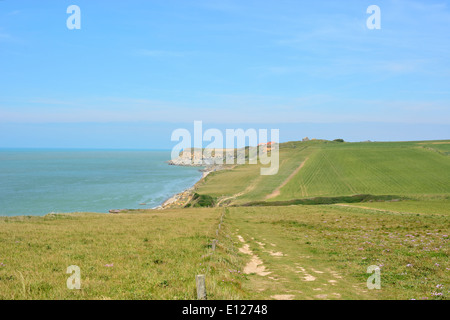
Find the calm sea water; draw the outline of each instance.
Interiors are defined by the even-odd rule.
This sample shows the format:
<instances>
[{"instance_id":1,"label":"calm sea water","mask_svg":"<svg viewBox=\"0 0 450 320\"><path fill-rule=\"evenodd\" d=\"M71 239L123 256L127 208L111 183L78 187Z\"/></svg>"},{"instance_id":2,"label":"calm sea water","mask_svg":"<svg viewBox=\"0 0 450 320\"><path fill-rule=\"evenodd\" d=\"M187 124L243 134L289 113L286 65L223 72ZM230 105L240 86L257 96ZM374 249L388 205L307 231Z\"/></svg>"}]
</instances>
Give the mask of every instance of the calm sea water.
<instances>
[{"instance_id":1,"label":"calm sea water","mask_svg":"<svg viewBox=\"0 0 450 320\"><path fill-rule=\"evenodd\" d=\"M43 215L53 212L107 212L111 209L128 209L151 208L158 206L173 194L180 192L194 184L202 176L198 168L170 166L164 162L170 158L170 151L146 151L38 150L0 150L0 216L29 215Z\"/></svg>"}]
</instances>

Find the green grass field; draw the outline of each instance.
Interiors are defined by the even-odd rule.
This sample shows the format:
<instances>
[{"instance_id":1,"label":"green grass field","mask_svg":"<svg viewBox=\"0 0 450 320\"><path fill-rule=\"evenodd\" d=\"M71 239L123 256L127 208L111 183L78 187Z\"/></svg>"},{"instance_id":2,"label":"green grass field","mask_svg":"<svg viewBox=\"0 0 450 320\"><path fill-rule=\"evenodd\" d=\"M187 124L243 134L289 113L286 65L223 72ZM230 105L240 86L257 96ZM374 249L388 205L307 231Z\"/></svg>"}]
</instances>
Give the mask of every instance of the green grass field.
<instances>
[{"instance_id":1,"label":"green grass field","mask_svg":"<svg viewBox=\"0 0 450 320\"><path fill-rule=\"evenodd\" d=\"M450 282L449 246L450 214L449 207L424 214L415 214L404 212L379 212L364 208L325 205L319 206L204 208L130 212L117 215L89 214L52 215L41 218L31 217L4 218L0 220L0 241L2 245L0 275L0 299L195 299L195 274L206 274L208 299L448 299ZM382 290L368 290L366 284L368 276L366 272L369 265L380 265ZM66 268L74 264L81 268L81 290L69 290L66 286L67 277ZM246 245L259 260L258 268L264 267L267 274L245 271L253 257L238 250ZM224 209L226 213L218 237L215 233ZM211 242L215 237L220 241L212 255Z\"/></svg>"},{"instance_id":2,"label":"green grass field","mask_svg":"<svg viewBox=\"0 0 450 320\"><path fill-rule=\"evenodd\" d=\"M230 172L219 172L199 188L199 192L224 199L224 203L232 205L233 224L243 231L239 231L244 239L250 239L254 252L259 252L267 266L280 281L262 279L256 275L247 286L261 298L284 295L299 299L328 298L359 299L448 299L450 265L448 265L450 197L450 174L449 141L374 143L342 143L323 141L282 143L280 150L280 170L277 176L261 177L257 168L246 165ZM373 200L357 203L345 203L329 206L287 206L297 199L312 199L311 203L318 202L317 197L347 200L348 196L359 194L373 195L369 199L385 196L396 201ZM364 268L370 265L381 265L384 276L384 289L379 292L368 292L363 281L367 278ZM319 283L298 281L298 266L301 271L314 275L314 269L321 268L323 272L315 275ZM267 254L267 242L271 242L288 254L282 258ZM340 286L337 290L328 283L335 272L342 273L344 281L339 281ZM238 207L249 203L255 203L256 207ZM210 193L211 189L223 192ZM241 182L241 177L251 183Z\"/></svg>"},{"instance_id":3,"label":"green grass field","mask_svg":"<svg viewBox=\"0 0 450 320\"><path fill-rule=\"evenodd\" d=\"M444 141L437 142L345 143L312 141L308 142L295 142L282 145L280 149L280 172L274 176L259 176L259 166L244 165L238 166L235 170L218 172L209 177L198 189L199 194L207 194L217 198L230 198L226 203L239 204L254 201L274 201L321 197L343 196L361 194L406 196L416 198L433 195L437 196L450 194L450 158L444 152L449 144ZM290 175L304 162L304 166L289 180ZM266 198L279 187L279 193L276 197ZM439 152L426 146L440 147Z\"/></svg>"},{"instance_id":4,"label":"green grass field","mask_svg":"<svg viewBox=\"0 0 450 320\"><path fill-rule=\"evenodd\" d=\"M237 166L232 170L217 171L209 175L205 181L199 185L197 192L201 194L207 194L220 199L228 199L226 203L240 204L254 200L263 200L288 178L291 173L311 154L317 150L312 146L303 146L295 144L287 146L281 144L280 151L280 155L279 170L277 174L265 176L260 175L261 164L253 165L243 165Z\"/></svg>"},{"instance_id":5,"label":"green grass field","mask_svg":"<svg viewBox=\"0 0 450 320\"><path fill-rule=\"evenodd\" d=\"M408 213L412 213L424 215L431 214L440 214L444 215L448 213L450 209L450 198L443 198L437 199L435 198L431 200L411 200L395 202L373 202L355 203L350 206L362 208L372 209L376 211L383 211L396 213L399 212Z\"/></svg>"},{"instance_id":6,"label":"green grass field","mask_svg":"<svg viewBox=\"0 0 450 320\"><path fill-rule=\"evenodd\" d=\"M258 254L271 274L264 277L254 275L245 287L256 293L257 298L266 299L276 295L290 295L295 299L448 299L450 282L449 243L450 211L447 207L446 213L424 215L378 212L373 212L362 209L336 206L290 206L292 207L244 208L231 208L229 218L234 230L235 235L239 234L250 243L254 252ZM368 276L366 268L371 265L380 266L382 289L372 291L367 289L366 283ZM272 254L279 251L283 256ZM437 289L440 284L445 289ZM442 293L442 296L435 296L436 293Z\"/></svg>"},{"instance_id":7,"label":"green grass field","mask_svg":"<svg viewBox=\"0 0 450 320\"><path fill-rule=\"evenodd\" d=\"M231 274L226 270L239 268L241 261L234 252L225 250L217 250L214 255L208 255L211 251L211 242L214 238L221 211L220 209L195 209L137 212L133 212L115 215L93 214L50 215L43 217L0 218L0 299L196 299L195 275L206 273L208 277L208 294L211 299L241 299L247 296L239 287L238 280L243 277L238 274ZM81 290L68 290L66 283L67 279L70 275L66 273L67 267L75 265L81 268ZM223 249L227 242L223 241Z\"/></svg>"},{"instance_id":8,"label":"green grass field","mask_svg":"<svg viewBox=\"0 0 450 320\"><path fill-rule=\"evenodd\" d=\"M305 166L281 191L280 199L287 199L320 196L328 196L358 194L381 194L404 195L440 194L450 193L450 162L448 158L440 154L412 146L397 145L381 147L374 147L370 144L351 144L338 147L325 145L309 159Z\"/></svg>"},{"instance_id":9,"label":"green grass field","mask_svg":"<svg viewBox=\"0 0 450 320\"><path fill-rule=\"evenodd\" d=\"M281 145L279 174L272 176L260 176L260 165L243 165L210 174L194 191L209 205L213 202L217 207L132 211L114 215L83 213L29 217L0 218L0 299L196 299L195 275L206 274L208 299L411 299L448 300L450 296L450 160L447 141L387 143L347 143L312 141L306 143L292 142ZM66 268L72 265L80 266L82 290L68 290ZM378 266L381 271L381 290L368 290L368 266ZM367 194L365 202L342 201L356 194ZM334 197L333 204L321 205L314 198ZM316 205L288 205L297 199ZM219 241L214 252L211 244L215 238ZM225 218L218 228L222 214Z\"/></svg>"}]
</instances>

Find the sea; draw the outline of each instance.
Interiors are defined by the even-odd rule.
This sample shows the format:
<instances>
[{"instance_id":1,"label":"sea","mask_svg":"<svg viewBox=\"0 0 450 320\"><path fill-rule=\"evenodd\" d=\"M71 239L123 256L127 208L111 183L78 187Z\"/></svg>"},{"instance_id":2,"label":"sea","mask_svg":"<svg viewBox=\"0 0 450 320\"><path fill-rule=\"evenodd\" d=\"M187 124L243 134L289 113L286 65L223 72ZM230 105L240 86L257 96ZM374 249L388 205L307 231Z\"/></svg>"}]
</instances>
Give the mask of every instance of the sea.
<instances>
[{"instance_id":1,"label":"sea","mask_svg":"<svg viewBox=\"0 0 450 320\"><path fill-rule=\"evenodd\" d=\"M198 167L187 167L171 166L164 162L170 159L170 151L118 150L19 149L0 149L0 216L18 216L27 215L42 216L50 213L91 212L106 213L113 209L142 209L155 208L172 196L194 185L203 176Z\"/></svg>"}]
</instances>

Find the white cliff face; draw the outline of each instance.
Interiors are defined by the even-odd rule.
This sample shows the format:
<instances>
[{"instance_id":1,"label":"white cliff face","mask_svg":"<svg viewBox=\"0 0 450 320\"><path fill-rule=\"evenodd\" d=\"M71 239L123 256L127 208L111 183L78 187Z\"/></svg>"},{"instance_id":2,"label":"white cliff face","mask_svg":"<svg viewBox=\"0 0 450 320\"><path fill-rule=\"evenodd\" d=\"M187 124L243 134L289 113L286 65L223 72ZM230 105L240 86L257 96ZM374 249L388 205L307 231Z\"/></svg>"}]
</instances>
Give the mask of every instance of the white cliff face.
<instances>
[{"instance_id":1,"label":"white cliff face","mask_svg":"<svg viewBox=\"0 0 450 320\"><path fill-rule=\"evenodd\" d=\"M243 148L239 149L187 149L181 152L178 158L167 161L168 165L185 166L195 166L202 167L219 166L228 164L245 163L245 161L251 159L253 160L257 159L259 149L262 148L261 152L265 153L272 149L266 145L265 145L257 148L256 147L252 147L247 150ZM248 159L245 159L247 155Z\"/></svg>"},{"instance_id":2,"label":"white cliff face","mask_svg":"<svg viewBox=\"0 0 450 320\"><path fill-rule=\"evenodd\" d=\"M211 150L206 149L202 151L200 150L192 150L188 149L182 152L178 158L167 161L168 165L187 166L208 166L219 165L234 162L234 150L221 149Z\"/></svg>"}]
</instances>

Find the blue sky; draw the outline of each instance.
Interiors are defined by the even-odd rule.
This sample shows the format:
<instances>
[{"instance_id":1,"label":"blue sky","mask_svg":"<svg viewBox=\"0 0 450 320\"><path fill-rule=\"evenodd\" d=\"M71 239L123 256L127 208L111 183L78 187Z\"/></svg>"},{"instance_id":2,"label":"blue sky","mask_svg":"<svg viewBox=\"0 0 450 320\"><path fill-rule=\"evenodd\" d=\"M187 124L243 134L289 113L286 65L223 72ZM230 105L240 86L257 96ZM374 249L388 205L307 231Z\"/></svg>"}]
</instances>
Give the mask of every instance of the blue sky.
<instances>
[{"instance_id":1,"label":"blue sky","mask_svg":"<svg viewBox=\"0 0 450 320\"><path fill-rule=\"evenodd\" d=\"M0 4L0 147L159 148L171 149L170 133L178 127L193 128L193 120L203 120L205 127L230 128L279 128L281 141L298 140L305 136L328 139L343 138L350 141L387 140L450 139L450 1L359 0L339 1L187 0L142 1L60 0L46 1L2 0ZM81 10L81 30L70 30L66 28L67 6L77 4ZM381 8L381 30L368 30L366 8L373 3Z\"/></svg>"}]
</instances>

